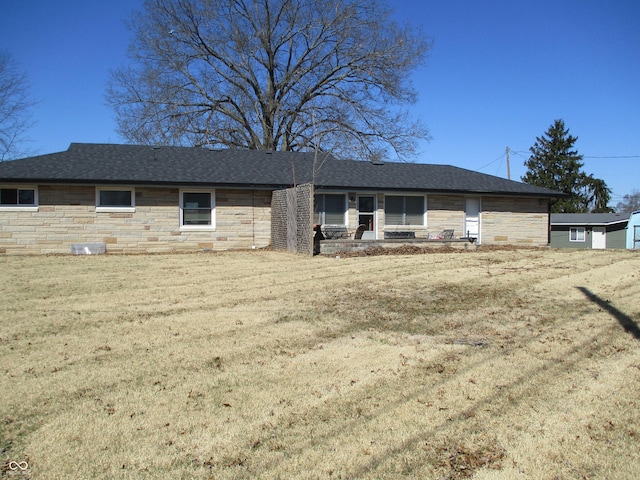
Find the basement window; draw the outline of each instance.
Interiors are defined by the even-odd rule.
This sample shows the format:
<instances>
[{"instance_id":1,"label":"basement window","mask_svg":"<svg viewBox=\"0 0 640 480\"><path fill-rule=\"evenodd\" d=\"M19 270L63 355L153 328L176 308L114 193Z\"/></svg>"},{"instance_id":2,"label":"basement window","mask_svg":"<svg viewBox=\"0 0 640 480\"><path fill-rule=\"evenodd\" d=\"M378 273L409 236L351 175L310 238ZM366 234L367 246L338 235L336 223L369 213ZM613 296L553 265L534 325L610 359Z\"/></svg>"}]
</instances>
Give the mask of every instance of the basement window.
<instances>
[{"instance_id":1,"label":"basement window","mask_svg":"<svg viewBox=\"0 0 640 480\"><path fill-rule=\"evenodd\" d=\"M135 190L132 188L96 188L96 212L135 212Z\"/></svg>"},{"instance_id":2,"label":"basement window","mask_svg":"<svg viewBox=\"0 0 640 480\"><path fill-rule=\"evenodd\" d=\"M569 231L569 238L570 242L585 242L585 228L583 227L571 227Z\"/></svg>"},{"instance_id":3,"label":"basement window","mask_svg":"<svg viewBox=\"0 0 640 480\"><path fill-rule=\"evenodd\" d=\"M0 207L4 210L20 210L37 211L38 201L37 189L34 187L16 187L6 188L0 188Z\"/></svg>"}]
</instances>

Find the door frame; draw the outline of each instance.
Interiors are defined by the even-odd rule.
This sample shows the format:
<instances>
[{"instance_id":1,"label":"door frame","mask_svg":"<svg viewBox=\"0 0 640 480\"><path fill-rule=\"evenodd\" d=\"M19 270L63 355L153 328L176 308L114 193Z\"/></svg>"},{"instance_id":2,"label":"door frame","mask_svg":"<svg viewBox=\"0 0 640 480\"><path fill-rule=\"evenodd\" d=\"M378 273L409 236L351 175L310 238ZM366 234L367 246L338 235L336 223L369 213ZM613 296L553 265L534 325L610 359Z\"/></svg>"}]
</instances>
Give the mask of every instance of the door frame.
<instances>
[{"instance_id":1,"label":"door frame","mask_svg":"<svg viewBox=\"0 0 640 480\"><path fill-rule=\"evenodd\" d=\"M360 224L360 213L361 215L360 206L360 198L365 197L371 197L373 200L373 210L370 212L361 212L365 215L372 215L372 229L377 239L377 229L378 225L377 216L377 209L378 199L375 193L371 194L368 193L364 194L357 194L356 201L356 229Z\"/></svg>"},{"instance_id":2,"label":"door frame","mask_svg":"<svg viewBox=\"0 0 640 480\"><path fill-rule=\"evenodd\" d=\"M476 242L479 246L481 244L482 230L482 220L481 216L482 208L482 197L465 197L463 233L466 238L468 232L467 225L467 217L473 217L473 215L468 215L468 207L469 201L473 201L477 202L477 227L478 231L477 235Z\"/></svg>"}]
</instances>

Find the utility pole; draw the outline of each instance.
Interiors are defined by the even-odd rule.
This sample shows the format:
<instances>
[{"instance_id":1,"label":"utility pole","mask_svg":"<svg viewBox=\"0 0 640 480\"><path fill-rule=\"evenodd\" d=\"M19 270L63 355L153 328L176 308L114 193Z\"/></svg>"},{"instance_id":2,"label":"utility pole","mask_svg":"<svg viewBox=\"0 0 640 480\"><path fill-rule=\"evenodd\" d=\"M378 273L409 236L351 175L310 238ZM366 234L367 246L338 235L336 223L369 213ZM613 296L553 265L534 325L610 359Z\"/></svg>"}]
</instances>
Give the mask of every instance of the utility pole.
<instances>
[{"instance_id":1,"label":"utility pole","mask_svg":"<svg viewBox=\"0 0 640 480\"><path fill-rule=\"evenodd\" d=\"M506 157L507 173L507 177L510 181L511 178L510 169L510 155L509 157L510 151L510 149L507 145L506 150Z\"/></svg>"}]
</instances>

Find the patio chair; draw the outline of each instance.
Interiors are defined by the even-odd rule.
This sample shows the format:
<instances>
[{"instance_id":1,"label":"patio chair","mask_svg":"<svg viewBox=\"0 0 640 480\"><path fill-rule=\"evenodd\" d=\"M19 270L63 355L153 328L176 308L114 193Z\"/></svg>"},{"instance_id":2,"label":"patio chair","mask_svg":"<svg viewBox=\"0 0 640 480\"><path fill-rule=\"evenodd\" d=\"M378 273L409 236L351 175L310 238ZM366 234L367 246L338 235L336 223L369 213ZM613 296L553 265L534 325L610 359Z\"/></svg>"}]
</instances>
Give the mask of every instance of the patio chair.
<instances>
[{"instance_id":1,"label":"patio chair","mask_svg":"<svg viewBox=\"0 0 640 480\"><path fill-rule=\"evenodd\" d=\"M363 233L368 229L367 225L362 224L360 225L359 225L355 232L354 237L356 240L362 239Z\"/></svg>"}]
</instances>

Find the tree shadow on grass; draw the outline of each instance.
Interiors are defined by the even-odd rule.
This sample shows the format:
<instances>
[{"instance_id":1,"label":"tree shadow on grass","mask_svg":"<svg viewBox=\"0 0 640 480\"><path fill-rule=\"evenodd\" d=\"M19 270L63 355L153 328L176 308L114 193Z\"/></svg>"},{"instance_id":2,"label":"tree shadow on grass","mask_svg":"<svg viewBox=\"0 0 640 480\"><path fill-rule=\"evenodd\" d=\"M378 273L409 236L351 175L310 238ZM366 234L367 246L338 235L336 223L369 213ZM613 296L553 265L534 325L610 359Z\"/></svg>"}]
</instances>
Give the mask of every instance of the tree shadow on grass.
<instances>
[{"instance_id":1,"label":"tree shadow on grass","mask_svg":"<svg viewBox=\"0 0 640 480\"><path fill-rule=\"evenodd\" d=\"M632 318L616 308L607 301L594 294L588 289L584 287L575 287L579 290L591 301L611 314L627 332L631 333L636 339L640 340L640 328L636 322Z\"/></svg>"}]
</instances>

